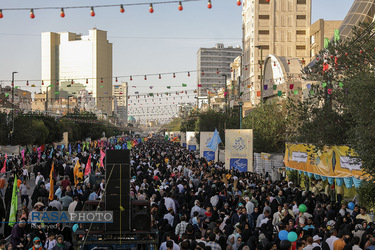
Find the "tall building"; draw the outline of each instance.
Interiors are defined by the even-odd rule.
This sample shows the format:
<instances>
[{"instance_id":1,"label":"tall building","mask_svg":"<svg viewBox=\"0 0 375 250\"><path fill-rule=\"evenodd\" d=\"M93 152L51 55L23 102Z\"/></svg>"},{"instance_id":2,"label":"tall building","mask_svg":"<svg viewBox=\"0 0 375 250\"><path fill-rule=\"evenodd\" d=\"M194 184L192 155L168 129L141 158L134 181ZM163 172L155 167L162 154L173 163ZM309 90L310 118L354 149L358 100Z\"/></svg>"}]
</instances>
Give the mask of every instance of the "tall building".
<instances>
[{"instance_id":1,"label":"tall building","mask_svg":"<svg viewBox=\"0 0 375 250\"><path fill-rule=\"evenodd\" d=\"M197 73L198 95L201 96L207 96L207 92L212 91L218 88L224 87L225 80L223 75L225 75L229 80L231 76L231 70L230 65L236 57L241 56L242 52L240 47L235 48L231 46L225 48L223 43L218 43L215 47L211 48L200 48L197 53Z\"/></svg>"},{"instance_id":2,"label":"tall building","mask_svg":"<svg viewBox=\"0 0 375 250\"><path fill-rule=\"evenodd\" d=\"M327 38L331 40L332 37L333 39L335 29L339 29L340 25L341 25L342 21L328 21L321 19L320 19L313 23L310 27L310 32L309 30L310 38L310 54L309 61L311 61L315 59L317 54L324 48L324 39Z\"/></svg>"},{"instance_id":3,"label":"tall building","mask_svg":"<svg viewBox=\"0 0 375 250\"><path fill-rule=\"evenodd\" d=\"M78 34L67 32L56 33L52 32L46 32L42 33L42 81L43 79L42 92L48 91L49 101L72 96L78 96L80 91L86 89L95 102L96 108L104 114L108 115L112 115L112 44L107 39L107 32L95 28L89 31L89 35L85 36Z\"/></svg>"},{"instance_id":4,"label":"tall building","mask_svg":"<svg viewBox=\"0 0 375 250\"><path fill-rule=\"evenodd\" d=\"M115 115L119 118L119 120L126 124L128 120L128 83L126 82L122 82L121 85L115 85L113 86L114 106L114 111Z\"/></svg>"},{"instance_id":5,"label":"tall building","mask_svg":"<svg viewBox=\"0 0 375 250\"><path fill-rule=\"evenodd\" d=\"M346 16L343 21L340 28L340 35L342 39L345 39L351 36L353 27L358 26L358 24L362 22L365 23L370 23L375 21L375 4L374 0L355 0L347 15Z\"/></svg>"},{"instance_id":6,"label":"tall building","mask_svg":"<svg viewBox=\"0 0 375 250\"><path fill-rule=\"evenodd\" d=\"M311 22L311 0L284 0L278 1L256 0L245 0L243 4L243 56L242 61L243 69L241 91L245 92L241 98L246 102L250 102L253 106L259 103L261 98L258 96L261 86L261 66L264 62L265 57L270 54L274 54L278 56L296 58L303 62L309 58L309 50L310 46L309 35L309 29Z\"/></svg>"}]
</instances>

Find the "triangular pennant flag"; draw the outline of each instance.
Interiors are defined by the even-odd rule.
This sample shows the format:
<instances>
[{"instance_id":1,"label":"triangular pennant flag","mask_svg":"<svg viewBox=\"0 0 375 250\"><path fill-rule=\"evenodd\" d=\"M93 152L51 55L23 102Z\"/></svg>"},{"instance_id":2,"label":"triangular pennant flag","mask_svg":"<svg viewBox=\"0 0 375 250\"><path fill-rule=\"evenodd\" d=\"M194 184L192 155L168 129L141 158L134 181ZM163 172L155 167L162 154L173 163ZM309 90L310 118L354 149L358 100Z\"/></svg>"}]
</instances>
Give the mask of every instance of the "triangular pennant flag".
<instances>
[{"instance_id":1,"label":"triangular pennant flag","mask_svg":"<svg viewBox=\"0 0 375 250\"><path fill-rule=\"evenodd\" d=\"M306 87L307 85L307 89L311 89L311 84L307 84Z\"/></svg>"},{"instance_id":2,"label":"triangular pennant flag","mask_svg":"<svg viewBox=\"0 0 375 250\"><path fill-rule=\"evenodd\" d=\"M150 93L149 96L154 96L153 93Z\"/></svg>"},{"instance_id":3,"label":"triangular pennant flag","mask_svg":"<svg viewBox=\"0 0 375 250\"><path fill-rule=\"evenodd\" d=\"M59 92L55 92L55 94L59 94Z\"/></svg>"},{"instance_id":4,"label":"triangular pennant flag","mask_svg":"<svg viewBox=\"0 0 375 250\"><path fill-rule=\"evenodd\" d=\"M71 85L67 85L67 87L71 87Z\"/></svg>"},{"instance_id":5,"label":"triangular pennant flag","mask_svg":"<svg viewBox=\"0 0 375 250\"><path fill-rule=\"evenodd\" d=\"M343 83L341 82L339 82L339 86L342 87L343 87Z\"/></svg>"},{"instance_id":6,"label":"triangular pennant flag","mask_svg":"<svg viewBox=\"0 0 375 250\"><path fill-rule=\"evenodd\" d=\"M32 84L31 87L36 87L35 84Z\"/></svg>"},{"instance_id":7,"label":"triangular pennant flag","mask_svg":"<svg viewBox=\"0 0 375 250\"><path fill-rule=\"evenodd\" d=\"M277 90L277 85L273 85L273 90Z\"/></svg>"},{"instance_id":8,"label":"triangular pennant flag","mask_svg":"<svg viewBox=\"0 0 375 250\"><path fill-rule=\"evenodd\" d=\"M8 97L9 95L9 93L5 93L5 97Z\"/></svg>"},{"instance_id":9,"label":"triangular pennant flag","mask_svg":"<svg viewBox=\"0 0 375 250\"><path fill-rule=\"evenodd\" d=\"M282 91L278 91L278 95L279 97L282 96Z\"/></svg>"},{"instance_id":10,"label":"triangular pennant flag","mask_svg":"<svg viewBox=\"0 0 375 250\"><path fill-rule=\"evenodd\" d=\"M172 86L167 86L168 89L172 88L170 87Z\"/></svg>"},{"instance_id":11,"label":"triangular pennant flag","mask_svg":"<svg viewBox=\"0 0 375 250\"><path fill-rule=\"evenodd\" d=\"M322 83L322 87L325 88L327 84L328 83L323 82L325 83Z\"/></svg>"},{"instance_id":12,"label":"triangular pennant flag","mask_svg":"<svg viewBox=\"0 0 375 250\"><path fill-rule=\"evenodd\" d=\"M19 87L20 86L16 86L15 89L18 89Z\"/></svg>"},{"instance_id":13,"label":"triangular pennant flag","mask_svg":"<svg viewBox=\"0 0 375 250\"><path fill-rule=\"evenodd\" d=\"M264 85L264 90L267 90L268 89L268 85Z\"/></svg>"},{"instance_id":14,"label":"triangular pennant flag","mask_svg":"<svg viewBox=\"0 0 375 250\"><path fill-rule=\"evenodd\" d=\"M314 90L310 90L310 95L314 95Z\"/></svg>"},{"instance_id":15,"label":"triangular pennant flag","mask_svg":"<svg viewBox=\"0 0 375 250\"><path fill-rule=\"evenodd\" d=\"M202 85L200 84L198 84L198 87L202 87Z\"/></svg>"},{"instance_id":16,"label":"triangular pennant flag","mask_svg":"<svg viewBox=\"0 0 375 250\"><path fill-rule=\"evenodd\" d=\"M182 82L182 87L187 87L187 84L183 83Z\"/></svg>"},{"instance_id":17,"label":"triangular pennant flag","mask_svg":"<svg viewBox=\"0 0 375 250\"><path fill-rule=\"evenodd\" d=\"M103 86L103 85L99 87L101 88L105 87Z\"/></svg>"},{"instance_id":18,"label":"triangular pennant flag","mask_svg":"<svg viewBox=\"0 0 375 250\"><path fill-rule=\"evenodd\" d=\"M257 91L257 97L260 97L261 95L261 91Z\"/></svg>"},{"instance_id":19,"label":"triangular pennant flag","mask_svg":"<svg viewBox=\"0 0 375 250\"><path fill-rule=\"evenodd\" d=\"M329 95L333 94L332 93L332 89L329 89L327 90Z\"/></svg>"},{"instance_id":20,"label":"triangular pennant flag","mask_svg":"<svg viewBox=\"0 0 375 250\"><path fill-rule=\"evenodd\" d=\"M293 89L294 88L294 84L290 84L289 87L291 89Z\"/></svg>"},{"instance_id":21,"label":"triangular pennant flag","mask_svg":"<svg viewBox=\"0 0 375 250\"><path fill-rule=\"evenodd\" d=\"M298 90L294 90L294 94L297 95L298 94Z\"/></svg>"}]
</instances>

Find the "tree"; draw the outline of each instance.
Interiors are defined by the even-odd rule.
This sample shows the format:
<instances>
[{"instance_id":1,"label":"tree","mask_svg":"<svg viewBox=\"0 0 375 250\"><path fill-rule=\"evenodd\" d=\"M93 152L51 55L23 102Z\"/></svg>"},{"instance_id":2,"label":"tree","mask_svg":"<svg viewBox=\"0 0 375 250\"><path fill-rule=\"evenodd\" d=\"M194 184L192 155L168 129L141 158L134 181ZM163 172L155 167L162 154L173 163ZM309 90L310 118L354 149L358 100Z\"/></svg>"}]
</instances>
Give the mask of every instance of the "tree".
<instances>
[{"instance_id":1,"label":"tree","mask_svg":"<svg viewBox=\"0 0 375 250\"><path fill-rule=\"evenodd\" d=\"M284 103L271 102L267 102L262 105L258 105L248 116L244 118L243 123L243 128L253 129L254 141L254 152L261 152L276 153L283 152L285 147L285 143L287 136L287 131L289 122L288 118L286 114L286 107Z\"/></svg>"}]
</instances>

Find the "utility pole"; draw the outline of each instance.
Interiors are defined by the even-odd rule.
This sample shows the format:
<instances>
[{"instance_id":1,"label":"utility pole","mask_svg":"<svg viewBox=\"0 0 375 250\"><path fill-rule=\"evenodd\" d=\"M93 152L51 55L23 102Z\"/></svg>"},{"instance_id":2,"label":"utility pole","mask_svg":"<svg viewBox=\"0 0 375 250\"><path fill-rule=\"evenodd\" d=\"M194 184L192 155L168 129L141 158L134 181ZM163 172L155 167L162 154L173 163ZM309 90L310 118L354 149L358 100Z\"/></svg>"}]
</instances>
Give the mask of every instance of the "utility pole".
<instances>
[{"instance_id":1,"label":"utility pole","mask_svg":"<svg viewBox=\"0 0 375 250\"><path fill-rule=\"evenodd\" d=\"M14 102L14 75L19 72L12 72L12 123L11 140L11 145L13 145L14 141L14 135L13 137L14 131L14 111L15 107Z\"/></svg>"},{"instance_id":2,"label":"utility pole","mask_svg":"<svg viewBox=\"0 0 375 250\"><path fill-rule=\"evenodd\" d=\"M228 113L228 106L227 102L228 96L227 81L227 76L223 74L225 82L224 81L225 87L225 94L224 92L225 100L225 112L227 116Z\"/></svg>"},{"instance_id":3,"label":"utility pole","mask_svg":"<svg viewBox=\"0 0 375 250\"><path fill-rule=\"evenodd\" d=\"M260 64L261 73L260 80L260 98L261 106L263 106L263 88L262 84L263 78L263 51L262 46L259 45L254 47L260 49L261 53Z\"/></svg>"}]
</instances>

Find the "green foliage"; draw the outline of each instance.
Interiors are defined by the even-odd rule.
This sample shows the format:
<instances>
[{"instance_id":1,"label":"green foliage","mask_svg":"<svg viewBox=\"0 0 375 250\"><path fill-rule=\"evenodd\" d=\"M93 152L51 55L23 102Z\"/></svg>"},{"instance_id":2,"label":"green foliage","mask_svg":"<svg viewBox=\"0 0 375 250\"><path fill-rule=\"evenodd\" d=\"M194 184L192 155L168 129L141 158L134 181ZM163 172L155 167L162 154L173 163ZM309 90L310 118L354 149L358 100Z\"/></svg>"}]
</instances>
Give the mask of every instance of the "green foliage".
<instances>
[{"instance_id":1,"label":"green foliage","mask_svg":"<svg viewBox=\"0 0 375 250\"><path fill-rule=\"evenodd\" d=\"M215 127L218 131L221 139L225 145L225 129L239 129L239 108L234 108L229 110L228 114L225 114L225 112L221 111L208 110L199 114L195 123L195 127L196 137L199 144L200 140L200 133L198 132L204 131L211 132L215 131Z\"/></svg>"},{"instance_id":2,"label":"green foliage","mask_svg":"<svg viewBox=\"0 0 375 250\"><path fill-rule=\"evenodd\" d=\"M3 145L8 144L8 140L9 128L7 125L7 114L5 113L0 113L0 145Z\"/></svg>"},{"instance_id":3,"label":"green foliage","mask_svg":"<svg viewBox=\"0 0 375 250\"><path fill-rule=\"evenodd\" d=\"M285 105L274 102L267 102L262 105L258 105L258 107L251 112L248 116L244 118L243 123L243 128L249 129L253 129L254 141L254 152L263 152L274 153L283 152L285 145L285 141L287 137L287 130L290 123L289 119L286 115Z\"/></svg>"},{"instance_id":4,"label":"green foliage","mask_svg":"<svg viewBox=\"0 0 375 250\"><path fill-rule=\"evenodd\" d=\"M357 190L358 198L360 205L370 209L375 209L375 195L374 197L375 189L375 184L374 182L370 180L365 180L367 181L362 181L361 185Z\"/></svg>"},{"instance_id":5,"label":"green foliage","mask_svg":"<svg viewBox=\"0 0 375 250\"><path fill-rule=\"evenodd\" d=\"M46 126L44 122L42 120L34 119L33 119L31 123L33 129L34 139L33 144L41 145L45 143L47 138L50 135L49 130Z\"/></svg>"}]
</instances>

